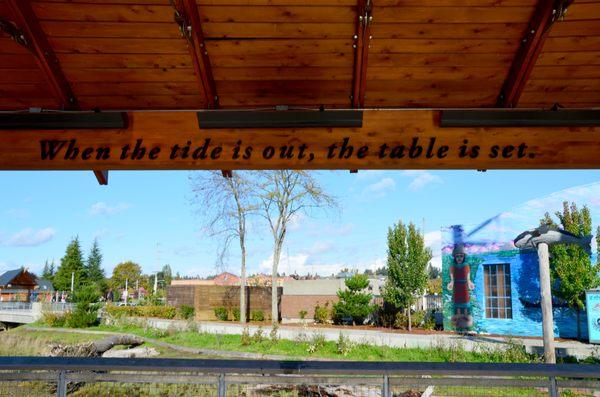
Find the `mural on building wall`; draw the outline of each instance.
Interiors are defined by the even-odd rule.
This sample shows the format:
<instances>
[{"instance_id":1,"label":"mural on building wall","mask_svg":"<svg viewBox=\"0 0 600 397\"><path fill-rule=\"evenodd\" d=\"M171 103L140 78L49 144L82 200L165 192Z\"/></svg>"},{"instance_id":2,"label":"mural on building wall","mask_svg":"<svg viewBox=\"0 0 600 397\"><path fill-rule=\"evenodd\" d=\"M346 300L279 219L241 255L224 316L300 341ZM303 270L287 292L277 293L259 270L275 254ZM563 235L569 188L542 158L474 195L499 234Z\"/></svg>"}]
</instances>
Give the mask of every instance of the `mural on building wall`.
<instances>
[{"instance_id":1,"label":"mural on building wall","mask_svg":"<svg viewBox=\"0 0 600 397\"><path fill-rule=\"evenodd\" d=\"M441 239L442 288L444 329L465 332L522 336L542 336L538 257L536 250L519 250L514 244L516 236L528 237L523 232L538 227L546 211L551 214L562 209L563 201L573 201L582 206L587 204L595 228L600 223L600 182L563 190L545 197L537 198L496 216L478 225L457 225L443 228ZM577 313L553 296L554 330L556 337L577 338ZM579 323L583 339L587 337L587 316L582 312ZM592 263L598 263L597 248L592 240Z\"/></svg>"}]
</instances>

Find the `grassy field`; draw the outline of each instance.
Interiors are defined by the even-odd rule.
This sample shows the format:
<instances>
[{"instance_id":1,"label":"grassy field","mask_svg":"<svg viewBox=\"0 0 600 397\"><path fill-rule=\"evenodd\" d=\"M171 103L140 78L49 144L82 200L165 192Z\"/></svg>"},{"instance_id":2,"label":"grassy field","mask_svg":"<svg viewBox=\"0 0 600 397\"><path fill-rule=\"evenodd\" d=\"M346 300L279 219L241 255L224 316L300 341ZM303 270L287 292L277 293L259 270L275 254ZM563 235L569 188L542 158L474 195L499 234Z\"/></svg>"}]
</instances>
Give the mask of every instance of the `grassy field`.
<instances>
[{"instance_id":1,"label":"grassy field","mask_svg":"<svg viewBox=\"0 0 600 397\"><path fill-rule=\"evenodd\" d=\"M174 344L193 348L254 353L269 355L287 356L291 358L304 358L371 361L448 362L537 362L539 358L526 353L524 347L516 344L510 344L508 350L494 349L482 347L476 351L466 351L460 344L448 345L442 345L427 349L423 348L397 348L370 345L365 343L355 343L342 336L336 341L326 341L321 333L311 331L307 331L304 336L295 340L276 339L271 336L268 328L254 334L236 335L201 333L194 331L176 331L152 329L133 324L126 324L119 326L112 326L102 325L91 329L133 334Z\"/></svg>"}]
</instances>

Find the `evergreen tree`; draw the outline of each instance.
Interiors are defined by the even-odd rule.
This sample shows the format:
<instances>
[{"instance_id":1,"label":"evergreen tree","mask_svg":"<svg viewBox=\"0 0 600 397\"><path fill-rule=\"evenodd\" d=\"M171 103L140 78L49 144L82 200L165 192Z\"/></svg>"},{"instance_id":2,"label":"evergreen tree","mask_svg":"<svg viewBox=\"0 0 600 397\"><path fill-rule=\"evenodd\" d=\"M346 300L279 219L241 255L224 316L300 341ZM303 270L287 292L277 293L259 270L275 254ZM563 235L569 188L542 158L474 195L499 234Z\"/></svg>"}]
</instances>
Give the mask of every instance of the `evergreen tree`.
<instances>
[{"instance_id":1,"label":"evergreen tree","mask_svg":"<svg viewBox=\"0 0 600 397\"><path fill-rule=\"evenodd\" d=\"M553 294L563 300L570 307L576 310L578 318L585 304L585 291L600 285L600 279L598 275L600 264L592 264L590 256L582 247L574 245L559 245L550 246L550 265ZM569 204L566 200L563 204L563 211L554 212L559 221L558 225L547 212L541 223L560 228L579 236L591 235L592 223L589 209L585 205L580 211L575 203ZM578 337L581 332L578 320Z\"/></svg>"},{"instance_id":2,"label":"evergreen tree","mask_svg":"<svg viewBox=\"0 0 600 397\"><path fill-rule=\"evenodd\" d=\"M44 265L41 278L52 282L53 277L53 273L54 269L53 268L53 263L51 266L48 262L48 260L46 260Z\"/></svg>"},{"instance_id":3,"label":"evergreen tree","mask_svg":"<svg viewBox=\"0 0 600 397\"><path fill-rule=\"evenodd\" d=\"M102 267L102 255L98 243L97 238L94 241L87 260L85 268L86 277L90 282L95 284L102 290L104 287L105 276L104 271Z\"/></svg>"},{"instance_id":4,"label":"evergreen tree","mask_svg":"<svg viewBox=\"0 0 600 397\"><path fill-rule=\"evenodd\" d=\"M69 291L71 287L71 278L74 273L74 286L75 290L85 283L85 270L83 257L78 237L75 237L69 244L66 249L65 256L61 259L61 263L53 279L54 287L58 290L65 291Z\"/></svg>"},{"instance_id":5,"label":"evergreen tree","mask_svg":"<svg viewBox=\"0 0 600 397\"><path fill-rule=\"evenodd\" d=\"M418 294L424 291L427 286L428 276L428 270L427 266L432 257L431 251L425 247L423 234L418 231L414 224L410 223L407 228L401 221L388 230L388 255L387 262L388 278L382 290L384 301L397 309L408 311L409 331L412 327L410 308L415 301Z\"/></svg>"},{"instance_id":6,"label":"evergreen tree","mask_svg":"<svg viewBox=\"0 0 600 397\"><path fill-rule=\"evenodd\" d=\"M332 315L334 322L341 323L344 318L352 318L353 324L362 324L367 317L375 310L375 305L371 305L372 294L363 291L369 286L369 281L366 275L357 273L345 280L346 290L339 290L337 294L340 300L334 304Z\"/></svg>"},{"instance_id":7,"label":"evergreen tree","mask_svg":"<svg viewBox=\"0 0 600 397\"><path fill-rule=\"evenodd\" d=\"M161 271L162 275L162 279L164 280L164 285L166 286L170 285L172 278L173 280L172 271L170 265L166 264L168 265L164 265Z\"/></svg>"}]
</instances>

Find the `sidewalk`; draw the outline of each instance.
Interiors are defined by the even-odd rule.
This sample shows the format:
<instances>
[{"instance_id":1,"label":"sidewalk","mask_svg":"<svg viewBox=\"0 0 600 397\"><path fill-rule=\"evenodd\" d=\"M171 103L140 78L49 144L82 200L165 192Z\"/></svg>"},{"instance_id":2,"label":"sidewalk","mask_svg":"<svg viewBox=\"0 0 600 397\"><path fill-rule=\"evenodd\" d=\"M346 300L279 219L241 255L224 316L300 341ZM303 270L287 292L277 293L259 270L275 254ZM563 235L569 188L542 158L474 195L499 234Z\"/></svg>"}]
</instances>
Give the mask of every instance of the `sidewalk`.
<instances>
[{"instance_id":1,"label":"sidewalk","mask_svg":"<svg viewBox=\"0 0 600 397\"><path fill-rule=\"evenodd\" d=\"M507 338L483 335L467 336L446 333L426 334L414 334L395 332L386 332L378 330L353 329L349 327L341 327L337 328L325 327L307 327L284 325L280 325L278 332L279 338L294 340L303 332L309 337L315 333L321 333L328 341L336 341L339 337L340 332L354 342L401 348L429 348L439 346L447 346L458 345L467 350L473 350L478 346L482 346L494 348L506 346ZM558 356L573 356L579 359L584 359L590 356L600 356L600 345L587 344L576 341L555 341ZM203 321L196 322L199 332L204 332L218 334L241 334L244 328L241 324ZM189 322L181 320L172 320L153 318L145 319L150 326L160 329L174 328L183 330L189 328ZM512 341L522 343L527 351L542 355L543 351L543 342L541 338L526 338L512 337ZM254 333L261 326L248 324L249 333ZM262 326L263 330L269 332L269 327Z\"/></svg>"}]
</instances>

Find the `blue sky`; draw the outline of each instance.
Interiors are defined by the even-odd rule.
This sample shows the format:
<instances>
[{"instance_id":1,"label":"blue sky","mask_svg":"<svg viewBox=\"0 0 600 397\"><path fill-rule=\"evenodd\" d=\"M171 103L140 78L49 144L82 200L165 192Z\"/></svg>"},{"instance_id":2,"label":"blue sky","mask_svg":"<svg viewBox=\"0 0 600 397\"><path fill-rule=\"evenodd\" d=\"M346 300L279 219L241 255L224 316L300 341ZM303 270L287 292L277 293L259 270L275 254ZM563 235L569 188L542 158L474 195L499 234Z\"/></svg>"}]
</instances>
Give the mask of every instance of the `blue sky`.
<instances>
[{"instance_id":1,"label":"blue sky","mask_svg":"<svg viewBox=\"0 0 600 397\"><path fill-rule=\"evenodd\" d=\"M140 264L145 272L152 272L166 263L183 275L209 275L221 270L216 268L215 253L219 243L202 231L201 221L191 200L190 172L146 172L110 172L109 186L99 186L91 172L0 172L0 271L23 266L39 272L46 259L59 263L71 238L78 235L86 254L94 238L98 238L104 257L104 266L108 275L117 263L131 259ZM573 199L591 206L596 227L600 222L600 171L490 171L483 173L472 171L362 171L357 174L339 171L320 171L317 177L326 190L339 199L340 209L296 218L291 226L281 265L282 272L331 274L344 267L363 269L385 264L387 228L398 220L424 225L428 242L438 250L441 227L453 224L475 225L502 212L531 216L530 222L520 218L519 228L531 222L534 227L541 212L558 210L562 199ZM250 227L248 268L250 273L269 271L272 242L265 225L255 218ZM239 258L233 245L224 270L239 272ZM514 231L496 223L492 228L510 234Z\"/></svg>"}]
</instances>

